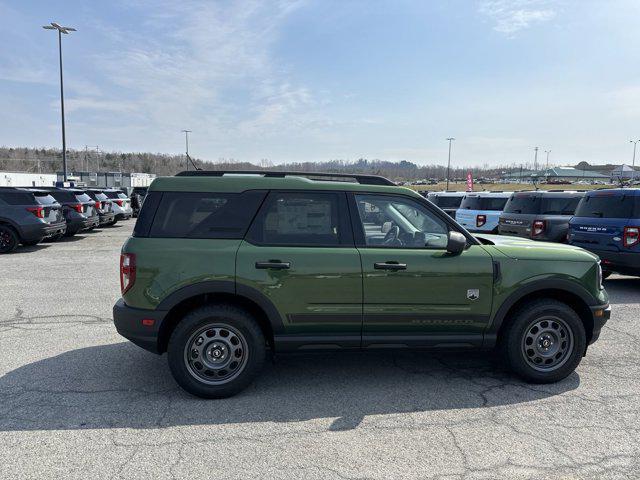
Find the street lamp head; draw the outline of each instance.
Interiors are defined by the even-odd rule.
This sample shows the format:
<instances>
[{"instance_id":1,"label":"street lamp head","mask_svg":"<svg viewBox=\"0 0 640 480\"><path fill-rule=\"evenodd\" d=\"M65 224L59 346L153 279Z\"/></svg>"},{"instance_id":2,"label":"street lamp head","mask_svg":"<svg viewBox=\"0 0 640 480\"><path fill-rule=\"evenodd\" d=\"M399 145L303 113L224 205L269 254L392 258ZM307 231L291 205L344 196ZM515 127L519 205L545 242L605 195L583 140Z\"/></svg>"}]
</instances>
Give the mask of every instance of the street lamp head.
<instances>
[{"instance_id":1,"label":"street lamp head","mask_svg":"<svg viewBox=\"0 0 640 480\"><path fill-rule=\"evenodd\" d=\"M77 31L75 28L71 27L62 26L55 22L51 22L51 24L43 27L45 29L53 30L57 30L61 33L67 34L72 31Z\"/></svg>"},{"instance_id":2,"label":"street lamp head","mask_svg":"<svg viewBox=\"0 0 640 480\"><path fill-rule=\"evenodd\" d=\"M452 141L456 139L452 137L451 137L450 138L446 138L447 141Z\"/></svg>"}]
</instances>

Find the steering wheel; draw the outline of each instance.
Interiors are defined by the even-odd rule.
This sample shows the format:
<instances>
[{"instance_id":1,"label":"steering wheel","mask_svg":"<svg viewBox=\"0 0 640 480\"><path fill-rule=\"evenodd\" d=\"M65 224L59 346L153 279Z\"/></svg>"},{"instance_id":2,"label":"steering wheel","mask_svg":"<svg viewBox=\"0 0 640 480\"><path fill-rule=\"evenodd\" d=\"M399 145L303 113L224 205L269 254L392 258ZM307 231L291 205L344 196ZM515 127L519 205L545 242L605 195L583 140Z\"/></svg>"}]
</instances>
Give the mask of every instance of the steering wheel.
<instances>
[{"instance_id":1,"label":"steering wheel","mask_svg":"<svg viewBox=\"0 0 640 480\"><path fill-rule=\"evenodd\" d=\"M382 244L389 246L401 246L402 244L399 238L400 230L398 226L392 226L390 230L386 234L383 240Z\"/></svg>"}]
</instances>

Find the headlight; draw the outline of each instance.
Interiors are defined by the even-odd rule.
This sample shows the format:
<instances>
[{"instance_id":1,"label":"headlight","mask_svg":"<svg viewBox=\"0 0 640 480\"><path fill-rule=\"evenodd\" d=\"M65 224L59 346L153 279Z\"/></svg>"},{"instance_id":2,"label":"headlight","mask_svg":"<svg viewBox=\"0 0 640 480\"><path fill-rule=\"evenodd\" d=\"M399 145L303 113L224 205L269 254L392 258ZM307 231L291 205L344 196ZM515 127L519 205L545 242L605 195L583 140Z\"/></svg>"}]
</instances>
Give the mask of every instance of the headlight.
<instances>
[{"instance_id":1,"label":"headlight","mask_svg":"<svg viewBox=\"0 0 640 480\"><path fill-rule=\"evenodd\" d=\"M603 276L602 269L600 261L598 261L597 264L597 281L599 289L602 290L604 289L603 282Z\"/></svg>"}]
</instances>

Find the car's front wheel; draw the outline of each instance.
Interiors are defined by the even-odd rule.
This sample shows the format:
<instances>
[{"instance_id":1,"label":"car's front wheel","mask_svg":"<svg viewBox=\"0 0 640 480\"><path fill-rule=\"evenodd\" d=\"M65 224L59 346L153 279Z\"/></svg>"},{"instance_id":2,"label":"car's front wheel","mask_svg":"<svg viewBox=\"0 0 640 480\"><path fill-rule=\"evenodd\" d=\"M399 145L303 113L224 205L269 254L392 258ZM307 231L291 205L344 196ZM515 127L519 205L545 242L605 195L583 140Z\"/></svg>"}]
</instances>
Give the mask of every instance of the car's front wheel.
<instances>
[{"instance_id":1,"label":"car's front wheel","mask_svg":"<svg viewBox=\"0 0 640 480\"><path fill-rule=\"evenodd\" d=\"M551 299L538 299L520 308L514 315L507 326L501 340L506 359L512 370L527 381L535 383L551 383L564 379L576 369L586 349L586 335L584 325L575 311L565 303Z\"/></svg>"},{"instance_id":2,"label":"car's front wheel","mask_svg":"<svg viewBox=\"0 0 640 480\"><path fill-rule=\"evenodd\" d=\"M230 305L209 305L193 310L180 321L170 337L168 348L168 360L170 369L177 383L189 393L205 398L222 398L232 396L247 387L261 370L266 353L266 347L264 335L255 320L245 311Z\"/></svg>"}]
</instances>

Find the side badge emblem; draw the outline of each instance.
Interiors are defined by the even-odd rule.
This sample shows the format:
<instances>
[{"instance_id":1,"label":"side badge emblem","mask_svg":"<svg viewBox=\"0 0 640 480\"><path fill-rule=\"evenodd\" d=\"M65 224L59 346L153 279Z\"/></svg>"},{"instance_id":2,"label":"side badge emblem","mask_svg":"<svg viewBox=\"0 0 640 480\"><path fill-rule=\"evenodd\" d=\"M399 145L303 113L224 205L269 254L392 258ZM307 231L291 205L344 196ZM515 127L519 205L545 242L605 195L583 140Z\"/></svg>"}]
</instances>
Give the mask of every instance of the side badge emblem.
<instances>
[{"instance_id":1,"label":"side badge emblem","mask_svg":"<svg viewBox=\"0 0 640 480\"><path fill-rule=\"evenodd\" d=\"M479 297L479 289L468 289L467 292L467 297L468 299L473 301L478 299Z\"/></svg>"}]
</instances>

